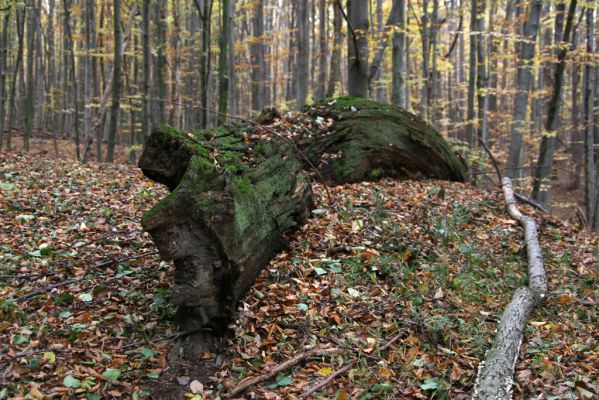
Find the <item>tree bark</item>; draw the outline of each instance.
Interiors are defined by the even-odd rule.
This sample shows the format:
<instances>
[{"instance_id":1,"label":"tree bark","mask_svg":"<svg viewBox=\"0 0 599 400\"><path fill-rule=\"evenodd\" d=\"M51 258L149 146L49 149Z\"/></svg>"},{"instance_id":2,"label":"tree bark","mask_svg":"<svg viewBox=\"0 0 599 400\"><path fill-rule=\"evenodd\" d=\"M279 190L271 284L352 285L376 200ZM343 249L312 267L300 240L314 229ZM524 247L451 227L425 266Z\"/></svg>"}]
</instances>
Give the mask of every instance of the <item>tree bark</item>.
<instances>
[{"instance_id":1,"label":"tree bark","mask_svg":"<svg viewBox=\"0 0 599 400\"><path fill-rule=\"evenodd\" d=\"M113 67L112 90L112 100L110 116L110 121L107 146L106 161L109 162L114 162L114 152L117 134L119 116L121 87L121 68L122 46L121 21L121 0L115 0L113 4L114 32L114 54Z\"/></svg>"},{"instance_id":2,"label":"tree bark","mask_svg":"<svg viewBox=\"0 0 599 400\"><path fill-rule=\"evenodd\" d=\"M368 0L348 0L348 50L348 91L350 96L361 97L367 98L368 94L368 35L369 24L368 17Z\"/></svg>"},{"instance_id":3,"label":"tree bark","mask_svg":"<svg viewBox=\"0 0 599 400\"><path fill-rule=\"evenodd\" d=\"M217 123L220 125L226 123L226 118L223 114L227 114L227 109L229 89L229 79L228 74L229 68L228 64L229 56L230 21L231 17L229 14L230 10L230 4L231 0L221 0L221 28L220 35L219 64L218 68L219 90L218 111L222 114L217 117Z\"/></svg>"},{"instance_id":4,"label":"tree bark","mask_svg":"<svg viewBox=\"0 0 599 400\"><path fill-rule=\"evenodd\" d=\"M31 0L28 4L30 11L28 16L29 20L28 28L27 63L27 83L24 112L24 123L23 148L25 152L29 152L29 141L32 133L34 117L34 93L35 83L33 79L33 69L35 57L35 50L36 16L37 14L35 10L36 6L34 0Z\"/></svg>"},{"instance_id":5,"label":"tree bark","mask_svg":"<svg viewBox=\"0 0 599 400\"><path fill-rule=\"evenodd\" d=\"M215 337L225 334L236 310L237 302L253 283L259 273L283 243L283 235L305 222L312 205L312 194L309 179L300 171L301 165L286 146L281 147L270 141L258 141L249 145L241 132L220 128L215 130L188 136L177 131L164 129L153 132L139 161L140 168L150 178L167 185L172 192L145 215L142 220L143 228L150 233L164 259L173 260L176 268L171 302L178 306L178 321L183 332L208 332ZM200 356L211 344L208 339L193 341L185 348L191 358ZM218 149L218 155L210 153L211 149Z\"/></svg>"},{"instance_id":6,"label":"tree bark","mask_svg":"<svg viewBox=\"0 0 599 400\"><path fill-rule=\"evenodd\" d=\"M405 34L405 0L394 0L394 5L397 5L398 14L395 28L393 36L392 61L392 102L394 105L401 106L403 105L404 89L403 90L404 80Z\"/></svg>"},{"instance_id":7,"label":"tree bark","mask_svg":"<svg viewBox=\"0 0 599 400\"><path fill-rule=\"evenodd\" d=\"M166 60L165 54L166 48L166 6L167 8L166 0L154 0L155 9L154 12L156 31L156 37L157 41L156 46L155 71L155 84L157 89L158 105L157 123L162 124L166 122L166 117L165 102L167 94L166 83L166 76L165 72Z\"/></svg>"},{"instance_id":8,"label":"tree bark","mask_svg":"<svg viewBox=\"0 0 599 400\"><path fill-rule=\"evenodd\" d=\"M470 26L469 49L469 69L468 82L467 103L466 140L470 148L474 146L475 111L476 66L477 42L475 35L479 34L477 31L477 0L472 0L470 6Z\"/></svg>"},{"instance_id":9,"label":"tree bark","mask_svg":"<svg viewBox=\"0 0 599 400\"><path fill-rule=\"evenodd\" d=\"M595 142L594 133L594 114L593 109L596 92L596 86L594 70L594 66L590 60L584 66L583 77L584 99L585 131L585 193L586 217L589 224L592 224L594 217L595 210L596 192L599 191L595 184L596 171L595 170L595 163L599 164L595 158L595 153L594 146ZM594 35L595 26L594 17L594 10L587 7L586 14L587 31L586 40L587 57L591 57L595 50Z\"/></svg>"},{"instance_id":10,"label":"tree bark","mask_svg":"<svg viewBox=\"0 0 599 400\"><path fill-rule=\"evenodd\" d=\"M150 135L151 127L150 93L150 64L151 60L150 51L150 41L149 37L150 33L150 0L143 0L142 13L142 49L143 59L142 66L143 72L142 95L142 137L144 140Z\"/></svg>"},{"instance_id":11,"label":"tree bark","mask_svg":"<svg viewBox=\"0 0 599 400\"><path fill-rule=\"evenodd\" d=\"M310 56L309 52L310 48L309 37L309 33L308 0L298 0L297 15L298 26L297 33L297 68L298 72L297 87L297 98L296 100L297 108L300 109L305 105L309 83L309 62Z\"/></svg>"},{"instance_id":12,"label":"tree bark","mask_svg":"<svg viewBox=\"0 0 599 400\"><path fill-rule=\"evenodd\" d=\"M2 30L2 35L0 41L0 150L2 150L4 138L4 128L6 104L6 79L8 62L7 64L8 48L8 32L11 12L6 12L3 19Z\"/></svg>"},{"instance_id":13,"label":"tree bark","mask_svg":"<svg viewBox=\"0 0 599 400\"><path fill-rule=\"evenodd\" d=\"M253 31L253 37L250 46L250 54L252 70L251 71L251 97L252 113L259 113L265 105L265 90L264 53L264 46L263 41L264 27L263 4L260 0L254 7L254 14L252 19Z\"/></svg>"},{"instance_id":14,"label":"tree bark","mask_svg":"<svg viewBox=\"0 0 599 400\"><path fill-rule=\"evenodd\" d=\"M532 198L537 201L544 204L550 204L550 194L552 170L556 148L557 130L558 124L564 73L566 66L566 57L573 25L574 15L576 10L577 0L571 0L564 32L560 37L563 41L560 49L558 53L558 62L554 69L553 86L553 90L548 109L547 118L544 131L541 139L540 152L534 175ZM556 22L556 29L562 28Z\"/></svg>"},{"instance_id":15,"label":"tree bark","mask_svg":"<svg viewBox=\"0 0 599 400\"><path fill-rule=\"evenodd\" d=\"M527 287L522 287L518 289L502 315L492 347L487 352L484 360L480 365L473 396L473 400L511 399L513 376L525 325L532 311L536 305L543 301L547 294L547 282L542 257L542 251L538 241L536 225L533 219L522 214L517 207L510 179L506 177L503 181L503 188L508 214L522 225L527 252L529 282Z\"/></svg>"},{"instance_id":16,"label":"tree bark","mask_svg":"<svg viewBox=\"0 0 599 400\"><path fill-rule=\"evenodd\" d=\"M343 19L339 1L333 1L333 11L334 15L333 19L334 27L334 31L333 48L330 60L330 67L329 80L326 95L327 98L332 98L335 94L336 86L340 79L340 70L341 62L340 64L342 40L342 27Z\"/></svg>"},{"instance_id":17,"label":"tree bark","mask_svg":"<svg viewBox=\"0 0 599 400\"><path fill-rule=\"evenodd\" d=\"M531 0L529 14L524 27L524 42L520 43L518 52L520 63L517 74L517 89L511 133L511 137L507 167L507 175L511 178L519 178L522 172L521 170L523 155L523 137L524 125L527 113L529 94L531 87L533 78L532 63L534 57L536 38L539 26L540 14L542 6L542 0Z\"/></svg>"}]
</instances>

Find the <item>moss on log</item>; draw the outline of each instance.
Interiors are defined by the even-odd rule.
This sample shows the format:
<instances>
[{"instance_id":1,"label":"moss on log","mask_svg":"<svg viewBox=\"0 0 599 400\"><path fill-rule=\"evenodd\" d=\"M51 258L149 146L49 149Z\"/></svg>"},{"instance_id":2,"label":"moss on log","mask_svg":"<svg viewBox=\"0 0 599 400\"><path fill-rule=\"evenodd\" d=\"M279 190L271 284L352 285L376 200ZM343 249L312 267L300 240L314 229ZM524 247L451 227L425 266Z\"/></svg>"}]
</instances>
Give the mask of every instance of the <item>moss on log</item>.
<instances>
[{"instance_id":1,"label":"moss on log","mask_svg":"<svg viewBox=\"0 0 599 400\"><path fill-rule=\"evenodd\" d=\"M312 205L312 194L309 180L301 171L301 165L285 146L277 146L271 141L248 143L244 132L252 127L240 126L186 134L169 127L162 127L154 131L147 141L139 166L147 176L168 186L173 191L142 217L143 228L149 232L164 259L173 260L176 268L171 302L178 306L178 320L183 330L189 332L210 329L215 335L222 335L231 321L238 301L253 283L261 270L280 248L284 234L305 221Z\"/></svg>"},{"instance_id":2,"label":"moss on log","mask_svg":"<svg viewBox=\"0 0 599 400\"><path fill-rule=\"evenodd\" d=\"M300 145L313 164L317 165L326 180L334 184L378 179L382 177L433 178L457 181L464 181L466 177L466 166L454 153L443 138L434 128L418 117L398 107L362 98L341 97L334 100L320 102L308 108L309 115L324 124L329 120L330 126L319 133L302 139Z\"/></svg>"}]
</instances>

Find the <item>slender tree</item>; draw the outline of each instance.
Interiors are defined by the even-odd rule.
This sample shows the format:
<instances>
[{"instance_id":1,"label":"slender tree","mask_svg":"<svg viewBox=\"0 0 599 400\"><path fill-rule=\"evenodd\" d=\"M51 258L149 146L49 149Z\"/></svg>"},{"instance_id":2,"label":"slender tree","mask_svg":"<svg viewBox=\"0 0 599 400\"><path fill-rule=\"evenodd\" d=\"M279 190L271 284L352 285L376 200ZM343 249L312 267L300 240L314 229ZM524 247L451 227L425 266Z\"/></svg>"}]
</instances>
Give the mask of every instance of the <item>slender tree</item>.
<instances>
[{"instance_id":1,"label":"slender tree","mask_svg":"<svg viewBox=\"0 0 599 400\"><path fill-rule=\"evenodd\" d=\"M29 0L28 5L30 11L28 15L28 41L27 64L27 83L24 112L24 125L25 127L23 139L23 148L25 152L29 151L29 141L32 133L34 118L34 94L35 82L33 78L36 44L35 46L36 20L37 13L35 11L36 5L34 0Z\"/></svg>"},{"instance_id":2,"label":"slender tree","mask_svg":"<svg viewBox=\"0 0 599 400\"><path fill-rule=\"evenodd\" d=\"M150 0L143 0L142 11L142 52L143 58L142 65L143 72L142 95L142 135L144 139L150 135L151 125L151 106L150 93L150 67L151 63L150 48Z\"/></svg>"},{"instance_id":3,"label":"slender tree","mask_svg":"<svg viewBox=\"0 0 599 400\"><path fill-rule=\"evenodd\" d=\"M466 141L471 148L474 144L475 112L475 90L476 84L477 38L474 36L480 34L477 31L477 0L472 0L470 7L470 26L469 49L469 68L468 83L467 104Z\"/></svg>"},{"instance_id":4,"label":"slender tree","mask_svg":"<svg viewBox=\"0 0 599 400\"><path fill-rule=\"evenodd\" d=\"M121 19L121 4L120 0L114 0L113 7L114 39L114 53L113 66L112 89L112 101L110 115L110 126L109 124L106 158L106 162L113 162L117 134L119 114L121 90L121 68L122 46Z\"/></svg>"},{"instance_id":5,"label":"slender tree","mask_svg":"<svg viewBox=\"0 0 599 400\"><path fill-rule=\"evenodd\" d=\"M369 26L368 11L368 0L348 0L348 45L348 91L350 96L368 97L368 37L367 35Z\"/></svg>"},{"instance_id":6,"label":"slender tree","mask_svg":"<svg viewBox=\"0 0 599 400\"><path fill-rule=\"evenodd\" d=\"M565 29L562 36L556 38L563 40L558 55L558 62L554 69L553 86L553 90L549 104L545 128L542 137L537 167L534 171L534 180L532 196L534 199L542 203L548 204L550 196L551 178L552 170L556 148L557 128L558 123L564 74L566 66L566 57L576 9L577 0L571 0ZM556 30L561 28L559 21L556 25Z\"/></svg>"},{"instance_id":7,"label":"slender tree","mask_svg":"<svg viewBox=\"0 0 599 400\"><path fill-rule=\"evenodd\" d=\"M333 22L334 28L333 43L333 47L330 59L329 75L329 79L326 93L326 97L330 98L334 96L337 83L339 82L341 71L340 69L341 63L340 64L342 41L342 29L343 19L340 1L333 1Z\"/></svg>"},{"instance_id":8,"label":"slender tree","mask_svg":"<svg viewBox=\"0 0 599 400\"><path fill-rule=\"evenodd\" d=\"M266 104L265 87L266 83L265 79L264 62L264 44L263 40L264 30L264 6L263 2L259 1L255 4L253 11L254 12L252 20L253 36L250 47L250 56L252 69L251 72L251 108L254 113L261 111Z\"/></svg>"},{"instance_id":9,"label":"slender tree","mask_svg":"<svg viewBox=\"0 0 599 400\"><path fill-rule=\"evenodd\" d=\"M5 12L2 25L2 33L0 39L0 149L2 151L4 134L4 126L6 103L6 76L8 50L8 35L11 12Z\"/></svg>"},{"instance_id":10,"label":"slender tree","mask_svg":"<svg viewBox=\"0 0 599 400\"><path fill-rule=\"evenodd\" d=\"M524 28L523 40L519 45L519 62L516 85L517 89L512 125L510 147L508 156L507 175L512 178L520 178L523 155L523 133L528 106L529 94L531 87L533 78L532 63L534 56L536 39L539 26L540 15L542 6L542 0L531 0L530 3L528 17L525 23Z\"/></svg>"},{"instance_id":11,"label":"slender tree","mask_svg":"<svg viewBox=\"0 0 599 400\"><path fill-rule=\"evenodd\" d=\"M398 105L403 105L404 87L404 76L405 38L405 0L394 0L394 6L396 6L398 11L398 15L393 35L392 60L392 103Z\"/></svg>"},{"instance_id":12,"label":"slender tree","mask_svg":"<svg viewBox=\"0 0 599 400\"><path fill-rule=\"evenodd\" d=\"M310 45L309 40L309 33L308 29L309 25L308 12L308 0L298 0L297 17L298 24L297 35L297 66L298 70L297 89L297 107L301 109L304 105L307 97L309 78L309 49Z\"/></svg>"},{"instance_id":13,"label":"slender tree","mask_svg":"<svg viewBox=\"0 0 599 400\"><path fill-rule=\"evenodd\" d=\"M227 112L227 104L229 92L229 84L228 69L229 54L230 18L229 14L230 10L230 0L221 0L221 29L219 41L220 41L218 74L219 80L219 112L221 113L218 117L218 123L222 124L226 122L226 118L223 114Z\"/></svg>"}]
</instances>

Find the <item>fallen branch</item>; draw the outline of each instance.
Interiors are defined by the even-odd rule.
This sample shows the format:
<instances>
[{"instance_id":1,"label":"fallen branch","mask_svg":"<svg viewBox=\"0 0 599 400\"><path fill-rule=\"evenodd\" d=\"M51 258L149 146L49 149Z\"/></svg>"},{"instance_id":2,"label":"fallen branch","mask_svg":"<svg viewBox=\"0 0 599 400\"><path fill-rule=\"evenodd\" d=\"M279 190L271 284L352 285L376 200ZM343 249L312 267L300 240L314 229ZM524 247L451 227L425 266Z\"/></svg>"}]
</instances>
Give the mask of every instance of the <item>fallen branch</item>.
<instances>
[{"instance_id":1,"label":"fallen branch","mask_svg":"<svg viewBox=\"0 0 599 400\"><path fill-rule=\"evenodd\" d=\"M543 204L539 203L534 200L527 197L521 194L513 192L513 194L517 199L538 209L544 212L544 213L548 213L549 211ZM479 137L479 142L490 158L499 180L499 182L503 182L503 178L498 164L496 159L486 144Z\"/></svg>"},{"instance_id":2,"label":"fallen branch","mask_svg":"<svg viewBox=\"0 0 599 400\"><path fill-rule=\"evenodd\" d=\"M34 297L41 293L48 292L53 289L61 287L66 286L79 280L80 279L69 279L55 284L49 285L43 288L37 289L27 294L22 296L15 299L14 303L19 303L25 301Z\"/></svg>"},{"instance_id":3,"label":"fallen branch","mask_svg":"<svg viewBox=\"0 0 599 400\"><path fill-rule=\"evenodd\" d=\"M355 365L356 361L355 360L347 364L338 370L334 372L324 379L308 388L304 394L302 398L307 398L311 396L315 392L325 387L337 377L343 374L349 370Z\"/></svg>"},{"instance_id":4,"label":"fallen branch","mask_svg":"<svg viewBox=\"0 0 599 400\"><path fill-rule=\"evenodd\" d=\"M301 353L282 363L275 366L265 373L256 377L247 379L243 381L228 393L224 398L231 398L241 393L253 385L266 381L274 377L278 374L286 370L311 357L331 355L340 353L342 349L334 348L330 348L326 349L313 349L303 353Z\"/></svg>"},{"instance_id":5,"label":"fallen branch","mask_svg":"<svg viewBox=\"0 0 599 400\"><path fill-rule=\"evenodd\" d=\"M349 370L356 364L356 360L352 360L352 361L319 382L318 382L307 389L302 397L302 398L306 398L310 397L313 393L322 389L325 387L337 377L342 375ZM390 347L392 344L406 334L405 330L397 334L388 341L384 345L379 348L379 351L383 351Z\"/></svg>"},{"instance_id":6,"label":"fallen branch","mask_svg":"<svg viewBox=\"0 0 599 400\"><path fill-rule=\"evenodd\" d=\"M502 315L492 347L487 352L484 360L480 365L472 400L511 399L514 371L526 322L535 306L541 302L547 295L547 282L535 223L533 219L524 215L518 210L510 178L505 177L502 182L506 205L509 214L522 225L527 252L529 285L518 289Z\"/></svg>"},{"instance_id":7,"label":"fallen branch","mask_svg":"<svg viewBox=\"0 0 599 400\"><path fill-rule=\"evenodd\" d=\"M157 254L160 252L156 251L152 251L152 252L145 253L138 255L134 256L130 256L119 259L110 259L101 263L100 263L93 265L97 268L101 268L127 261L129 261Z\"/></svg>"}]
</instances>

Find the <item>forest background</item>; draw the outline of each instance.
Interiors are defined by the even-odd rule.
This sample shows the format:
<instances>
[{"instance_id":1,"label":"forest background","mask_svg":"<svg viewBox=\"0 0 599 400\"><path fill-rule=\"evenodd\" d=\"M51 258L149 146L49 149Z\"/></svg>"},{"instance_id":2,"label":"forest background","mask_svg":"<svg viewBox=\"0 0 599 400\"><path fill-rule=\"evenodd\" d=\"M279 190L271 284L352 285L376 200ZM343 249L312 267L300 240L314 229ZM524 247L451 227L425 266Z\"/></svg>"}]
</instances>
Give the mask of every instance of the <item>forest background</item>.
<instances>
[{"instance_id":1,"label":"forest background","mask_svg":"<svg viewBox=\"0 0 599 400\"><path fill-rule=\"evenodd\" d=\"M472 181L484 181L492 169L480 147L481 142L491 148L506 173L541 203L553 204L559 215L574 218L591 227L599 228L598 149L597 102L596 1L450 0L336 1L326 0L155 0L151 1L55 0L3 1L0 44L0 149L28 149L44 138L53 142L54 152L84 160L134 162L153 126L166 123L183 130L210 128L227 120L225 114L251 117L270 104L284 111L299 109L315 100L349 94L395 103L423 117L443 133L468 160L472 168Z\"/></svg>"}]
</instances>

